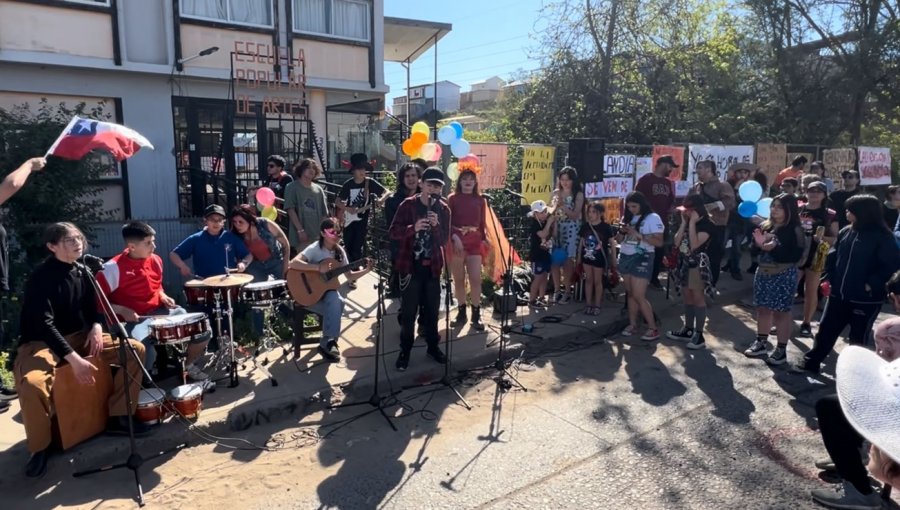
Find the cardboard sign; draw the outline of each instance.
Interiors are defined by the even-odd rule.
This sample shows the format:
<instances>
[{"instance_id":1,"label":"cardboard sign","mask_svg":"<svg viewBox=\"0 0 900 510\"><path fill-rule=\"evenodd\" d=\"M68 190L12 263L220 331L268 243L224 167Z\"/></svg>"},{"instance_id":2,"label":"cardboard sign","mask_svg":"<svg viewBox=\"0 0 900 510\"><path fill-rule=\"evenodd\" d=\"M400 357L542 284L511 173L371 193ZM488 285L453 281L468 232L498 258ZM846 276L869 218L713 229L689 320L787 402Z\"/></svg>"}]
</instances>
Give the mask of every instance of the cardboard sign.
<instances>
[{"instance_id":1,"label":"cardboard sign","mask_svg":"<svg viewBox=\"0 0 900 510\"><path fill-rule=\"evenodd\" d=\"M640 157L636 158L635 171L635 182L645 175L651 173L653 169L653 157Z\"/></svg>"},{"instance_id":2,"label":"cardboard sign","mask_svg":"<svg viewBox=\"0 0 900 510\"><path fill-rule=\"evenodd\" d=\"M488 189L502 189L506 187L507 169L508 147L506 144L489 144L471 143L470 152L478 156L480 165L482 169L481 174L477 177L479 189L483 190Z\"/></svg>"},{"instance_id":3,"label":"cardboard sign","mask_svg":"<svg viewBox=\"0 0 900 510\"><path fill-rule=\"evenodd\" d=\"M696 179L696 166L699 161L715 161L717 174L720 180L725 180L727 170L733 163L752 163L754 155L754 146L727 145L704 145L690 144L689 149L688 176L687 181L693 183Z\"/></svg>"},{"instance_id":4,"label":"cardboard sign","mask_svg":"<svg viewBox=\"0 0 900 510\"><path fill-rule=\"evenodd\" d=\"M891 185L891 157L889 148L881 148L860 146L858 149L859 153L859 163L860 183L865 186L886 185Z\"/></svg>"},{"instance_id":5,"label":"cardboard sign","mask_svg":"<svg viewBox=\"0 0 900 510\"><path fill-rule=\"evenodd\" d=\"M623 198L633 190L633 177L614 177L612 178L606 178L600 182L587 183L585 186L585 197L589 199L614 198Z\"/></svg>"},{"instance_id":6,"label":"cardboard sign","mask_svg":"<svg viewBox=\"0 0 900 510\"><path fill-rule=\"evenodd\" d=\"M665 155L671 155L680 168L673 169L668 178L673 181L679 181L683 179L684 173L685 149L684 147L676 146L654 145L652 153L652 165L651 170L656 167L657 162L659 158Z\"/></svg>"},{"instance_id":7,"label":"cardboard sign","mask_svg":"<svg viewBox=\"0 0 900 510\"><path fill-rule=\"evenodd\" d=\"M555 146L523 146L522 194L525 199L521 205L530 205L533 201L540 200L549 201L553 186L553 166L555 155Z\"/></svg>"},{"instance_id":8,"label":"cardboard sign","mask_svg":"<svg viewBox=\"0 0 900 510\"><path fill-rule=\"evenodd\" d=\"M844 171L853 170L856 168L857 159L856 150L852 148L839 148L837 149L827 149L823 151L823 163L826 169L826 176L835 180L841 179L841 175Z\"/></svg>"},{"instance_id":9,"label":"cardboard sign","mask_svg":"<svg viewBox=\"0 0 900 510\"><path fill-rule=\"evenodd\" d=\"M784 163L787 156L787 148L786 144L762 143L756 145L756 163L767 178L767 182L771 185L774 181L780 171L785 168Z\"/></svg>"},{"instance_id":10,"label":"cardboard sign","mask_svg":"<svg viewBox=\"0 0 900 510\"><path fill-rule=\"evenodd\" d=\"M635 174L636 156L632 155L618 154L613 155L608 155L604 156L604 171L603 178L629 176Z\"/></svg>"}]
</instances>

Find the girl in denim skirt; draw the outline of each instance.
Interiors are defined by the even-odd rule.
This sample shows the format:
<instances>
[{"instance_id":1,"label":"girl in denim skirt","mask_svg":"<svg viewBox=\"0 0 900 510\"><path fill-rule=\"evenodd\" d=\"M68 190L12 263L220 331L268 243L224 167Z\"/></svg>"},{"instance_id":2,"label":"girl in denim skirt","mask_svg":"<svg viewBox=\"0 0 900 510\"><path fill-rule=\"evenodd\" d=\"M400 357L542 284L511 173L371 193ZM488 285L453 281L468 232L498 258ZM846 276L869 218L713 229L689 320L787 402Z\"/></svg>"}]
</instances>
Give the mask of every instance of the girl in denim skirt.
<instances>
[{"instance_id":1,"label":"girl in denim skirt","mask_svg":"<svg viewBox=\"0 0 900 510\"><path fill-rule=\"evenodd\" d=\"M641 339L651 341L659 338L659 333L650 302L645 297L652 273L655 250L663 245L664 225L660 216L653 212L648 201L642 193L635 191L627 195L625 201L625 211L616 241L620 247L618 265L627 296L627 302L630 325L622 332L622 336L631 336L636 333L638 326L638 316L642 315L648 327Z\"/></svg>"}]
</instances>

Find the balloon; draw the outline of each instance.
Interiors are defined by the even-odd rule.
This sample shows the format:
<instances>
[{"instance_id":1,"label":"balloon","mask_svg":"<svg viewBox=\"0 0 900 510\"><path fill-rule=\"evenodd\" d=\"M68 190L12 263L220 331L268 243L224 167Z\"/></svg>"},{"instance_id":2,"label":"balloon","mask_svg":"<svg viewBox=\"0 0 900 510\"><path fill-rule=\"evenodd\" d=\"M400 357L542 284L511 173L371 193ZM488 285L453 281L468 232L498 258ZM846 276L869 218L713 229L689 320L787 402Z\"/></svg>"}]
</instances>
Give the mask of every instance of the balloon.
<instances>
[{"instance_id":1,"label":"balloon","mask_svg":"<svg viewBox=\"0 0 900 510\"><path fill-rule=\"evenodd\" d=\"M419 151L420 147L415 144L411 139L406 139L402 144L402 152L408 156L412 157Z\"/></svg>"},{"instance_id":2,"label":"balloon","mask_svg":"<svg viewBox=\"0 0 900 510\"><path fill-rule=\"evenodd\" d=\"M271 221L275 221L278 216L278 212L274 206L269 206L262 210L261 216Z\"/></svg>"},{"instance_id":3,"label":"balloon","mask_svg":"<svg viewBox=\"0 0 900 510\"><path fill-rule=\"evenodd\" d=\"M463 139L459 139L454 141L451 145L451 151L453 155L459 158L466 156L470 151L470 143Z\"/></svg>"},{"instance_id":4,"label":"balloon","mask_svg":"<svg viewBox=\"0 0 900 510\"><path fill-rule=\"evenodd\" d=\"M449 126L453 128L456 134L456 139L462 139L464 134L463 126L458 122L454 121L449 124Z\"/></svg>"},{"instance_id":5,"label":"balloon","mask_svg":"<svg viewBox=\"0 0 900 510\"><path fill-rule=\"evenodd\" d=\"M469 163L476 165L479 163L479 157L472 153L470 153L460 158L459 157L459 162L462 163L464 162Z\"/></svg>"},{"instance_id":6,"label":"balloon","mask_svg":"<svg viewBox=\"0 0 900 510\"><path fill-rule=\"evenodd\" d=\"M438 139L442 144L447 145L451 145L453 141L457 140L458 138L456 130L452 126L448 125L439 129L437 135Z\"/></svg>"},{"instance_id":7,"label":"balloon","mask_svg":"<svg viewBox=\"0 0 900 510\"><path fill-rule=\"evenodd\" d=\"M756 203L757 209L756 214L765 219L768 219L770 215L770 208L773 198L765 198Z\"/></svg>"},{"instance_id":8,"label":"balloon","mask_svg":"<svg viewBox=\"0 0 900 510\"><path fill-rule=\"evenodd\" d=\"M257 202L257 208L259 212L261 212L268 206L266 206L258 201Z\"/></svg>"},{"instance_id":9,"label":"balloon","mask_svg":"<svg viewBox=\"0 0 900 510\"><path fill-rule=\"evenodd\" d=\"M742 202L738 207L738 212L742 217L747 218L751 217L757 213L757 203L753 202Z\"/></svg>"},{"instance_id":10,"label":"balloon","mask_svg":"<svg viewBox=\"0 0 900 510\"><path fill-rule=\"evenodd\" d=\"M428 136L430 132L429 126L423 121L418 122L414 123L411 129L411 133L415 133L420 132Z\"/></svg>"},{"instance_id":11,"label":"balloon","mask_svg":"<svg viewBox=\"0 0 900 510\"><path fill-rule=\"evenodd\" d=\"M421 155L423 160L430 161L434 161L438 158L434 157L438 150L439 145L435 143L425 143L421 149Z\"/></svg>"},{"instance_id":12,"label":"balloon","mask_svg":"<svg viewBox=\"0 0 900 510\"><path fill-rule=\"evenodd\" d=\"M757 182L753 180L742 183L739 189L739 195L742 200L746 202L757 202L762 196L763 191L761 185Z\"/></svg>"},{"instance_id":13,"label":"balloon","mask_svg":"<svg viewBox=\"0 0 900 510\"><path fill-rule=\"evenodd\" d=\"M440 144L433 144L435 147L435 151L433 157L433 159L428 161L439 161L441 158L443 154L443 150Z\"/></svg>"},{"instance_id":14,"label":"balloon","mask_svg":"<svg viewBox=\"0 0 900 510\"><path fill-rule=\"evenodd\" d=\"M558 247L553 249L551 253L551 263L556 266L564 264L568 257L568 253L566 249L562 247Z\"/></svg>"},{"instance_id":15,"label":"balloon","mask_svg":"<svg viewBox=\"0 0 900 510\"><path fill-rule=\"evenodd\" d=\"M451 180L455 180L457 179L459 175L458 168L458 164L454 162L449 165L447 169L447 177L451 179Z\"/></svg>"},{"instance_id":16,"label":"balloon","mask_svg":"<svg viewBox=\"0 0 900 510\"><path fill-rule=\"evenodd\" d=\"M427 132L424 133L420 131L412 133L409 139L415 143L415 144L420 146L428 142L429 137Z\"/></svg>"},{"instance_id":17,"label":"balloon","mask_svg":"<svg viewBox=\"0 0 900 510\"><path fill-rule=\"evenodd\" d=\"M272 206L275 202L275 195L274 191L270 188L266 187L262 187L257 190L256 194L256 198L257 202L267 207Z\"/></svg>"}]
</instances>

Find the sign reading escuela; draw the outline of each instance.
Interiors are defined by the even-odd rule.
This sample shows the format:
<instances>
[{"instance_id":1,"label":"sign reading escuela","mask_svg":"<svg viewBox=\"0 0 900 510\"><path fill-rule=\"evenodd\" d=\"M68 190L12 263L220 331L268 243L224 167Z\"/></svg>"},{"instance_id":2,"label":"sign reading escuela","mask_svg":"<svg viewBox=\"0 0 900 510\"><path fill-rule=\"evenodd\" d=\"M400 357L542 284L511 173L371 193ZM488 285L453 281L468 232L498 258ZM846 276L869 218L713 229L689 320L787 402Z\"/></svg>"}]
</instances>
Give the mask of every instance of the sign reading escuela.
<instances>
[{"instance_id":1,"label":"sign reading escuela","mask_svg":"<svg viewBox=\"0 0 900 510\"><path fill-rule=\"evenodd\" d=\"M523 146L522 194L524 198L523 205L527 205L536 200L542 200L549 201L553 183L553 166L555 155L555 146Z\"/></svg>"}]
</instances>

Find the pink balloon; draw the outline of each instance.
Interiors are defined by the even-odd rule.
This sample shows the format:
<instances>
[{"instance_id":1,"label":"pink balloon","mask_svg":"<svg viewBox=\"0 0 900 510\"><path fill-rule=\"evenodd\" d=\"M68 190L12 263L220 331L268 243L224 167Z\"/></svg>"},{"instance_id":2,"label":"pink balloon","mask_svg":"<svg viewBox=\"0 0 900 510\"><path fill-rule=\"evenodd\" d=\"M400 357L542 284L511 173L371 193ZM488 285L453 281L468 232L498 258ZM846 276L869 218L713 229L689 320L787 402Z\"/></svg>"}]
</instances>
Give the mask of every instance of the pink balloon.
<instances>
[{"instance_id":1,"label":"pink balloon","mask_svg":"<svg viewBox=\"0 0 900 510\"><path fill-rule=\"evenodd\" d=\"M459 159L459 162L469 162L476 165L480 162L479 161L478 157L474 154L470 153L465 156L464 157Z\"/></svg>"},{"instance_id":2,"label":"pink balloon","mask_svg":"<svg viewBox=\"0 0 900 510\"><path fill-rule=\"evenodd\" d=\"M267 207L272 206L274 203L276 198L273 190L267 187L259 188L256 194L256 198L257 202Z\"/></svg>"},{"instance_id":3,"label":"pink balloon","mask_svg":"<svg viewBox=\"0 0 900 510\"><path fill-rule=\"evenodd\" d=\"M443 150L440 144L435 144L436 148L434 153L433 158L434 161L438 161L442 158L442 154Z\"/></svg>"}]
</instances>

